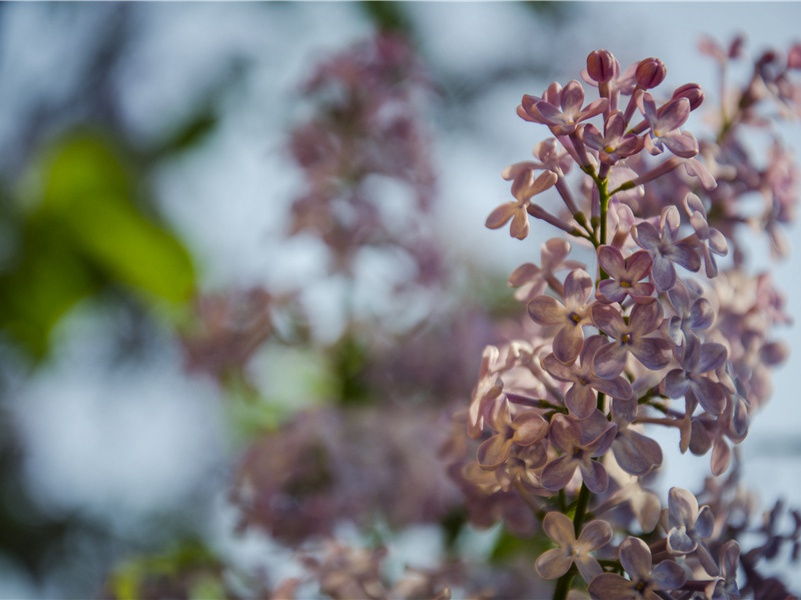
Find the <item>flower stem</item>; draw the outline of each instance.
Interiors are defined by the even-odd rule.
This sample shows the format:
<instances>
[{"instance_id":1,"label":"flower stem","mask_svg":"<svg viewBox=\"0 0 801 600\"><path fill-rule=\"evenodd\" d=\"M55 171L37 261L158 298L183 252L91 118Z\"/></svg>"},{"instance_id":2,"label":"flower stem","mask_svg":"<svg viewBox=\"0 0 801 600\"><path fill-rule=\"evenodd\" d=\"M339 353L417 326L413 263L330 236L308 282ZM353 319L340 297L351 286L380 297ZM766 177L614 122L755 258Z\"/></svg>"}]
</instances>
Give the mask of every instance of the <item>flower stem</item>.
<instances>
[{"instance_id":1,"label":"flower stem","mask_svg":"<svg viewBox=\"0 0 801 600\"><path fill-rule=\"evenodd\" d=\"M566 600L568 592L569 592L573 578L576 572L576 568L575 565L571 565L570 569L563 576L558 579L555 589L554 588L553 600Z\"/></svg>"}]
</instances>

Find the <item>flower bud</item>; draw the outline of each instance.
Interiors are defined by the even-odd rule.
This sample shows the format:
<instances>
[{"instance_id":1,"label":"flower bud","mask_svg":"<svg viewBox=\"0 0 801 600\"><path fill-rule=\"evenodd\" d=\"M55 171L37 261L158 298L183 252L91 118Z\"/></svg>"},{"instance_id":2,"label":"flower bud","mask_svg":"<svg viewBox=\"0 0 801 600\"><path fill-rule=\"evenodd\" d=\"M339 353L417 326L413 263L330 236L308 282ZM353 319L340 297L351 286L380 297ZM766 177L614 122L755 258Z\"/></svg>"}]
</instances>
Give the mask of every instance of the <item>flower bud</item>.
<instances>
[{"instance_id":1,"label":"flower bud","mask_svg":"<svg viewBox=\"0 0 801 600\"><path fill-rule=\"evenodd\" d=\"M686 98L690 101L690 111L694 110L700 106L704 99L704 95L700 85L693 83L688 83L681 86L675 90L671 99Z\"/></svg>"},{"instance_id":2,"label":"flower bud","mask_svg":"<svg viewBox=\"0 0 801 600\"><path fill-rule=\"evenodd\" d=\"M664 64L661 60L654 58L648 58L641 61L636 68L635 75L636 81L638 86L643 89L652 89L659 85L664 79L666 75L666 68Z\"/></svg>"},{"instance_id":3,"label":"flower bud","mask_svg":"<svg viewBox=\"0 0 801 600\"><path fill-rule=\"evenodd\" d=\"M587 73L592 80L602 84L610 81L615 76L619 69L617 61L610 51L606 50L598 50L590 53L587 58Z\"/></svg>"}]
</instances>

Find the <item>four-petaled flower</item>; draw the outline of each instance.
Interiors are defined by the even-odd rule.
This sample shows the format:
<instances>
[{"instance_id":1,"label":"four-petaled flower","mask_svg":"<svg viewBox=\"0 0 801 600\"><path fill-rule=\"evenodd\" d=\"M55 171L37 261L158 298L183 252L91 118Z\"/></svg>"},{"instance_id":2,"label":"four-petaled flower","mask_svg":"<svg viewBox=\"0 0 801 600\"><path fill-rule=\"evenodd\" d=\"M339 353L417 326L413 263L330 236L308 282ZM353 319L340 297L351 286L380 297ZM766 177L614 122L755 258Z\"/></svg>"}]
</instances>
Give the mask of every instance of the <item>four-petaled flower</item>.
<instances>
[{"instance_id":1,"label":"four-petaled flower","mask_svg":"<svg viewBox=\"0 0 801 600\"><path fill-rule=\"evenodd\" d=\"M645 148L652 154L659 154L663 152L663 144L675 155L684 158L691 158L698 154L699 150L698 143L692 134L680 131L679 127L685 123L691 111L689 99L682 97L673 99L658 109L650 93L646 92L640 98L640 108L650 127L650 136L645 137L644 144Z\"/></svg>"},{"instance_id":2,"label":"four-petaled flower","mask_svg":"<svg viewBox=\"0 0 801 600\"><path fill-rule=\"evenodd\" d=\"M623 302L628 295L636 302L644 303L653 301L654 283L640 281L649 275L653 267L653 261L649 253L643 250L639 251L624 259L622 253L613 246L604 245L598 248L598 260L600 266L610 277L601 281L597 287L596 298L600 301L606 303Z\"/></svg>"},{"instance_id":3,"label":"four-petaled flower","mask_svg":"<svg viewBox=\"0 0 801 600\"><path fill-rule=\"evenodd\" d=\"M577 358L582 348L584 337L582 326L590 323L589 312L587 304L594 288L593 281L587 272L582 270L574 270L569 273L564 284L564 305L551 296L541 295L536 297L528 305L528 313L533 320L542 325L559 327L553 341L553 352L557 359L565 363L569 363Z\"/></svg>"},{"instance_id":4,"label":"four-petaled flower","mask_svg":"<svg viewBox=\"0 0 801 600\"><path fill-rule=\"evenodd\" d=\"M719 382L715 381L707 374L715 371L723 366L727 356L727 350L723 345L711 342L703 343L694 337L689 337L680 352L680 368L674 369L666 374L664 387L666 395L672 398L684 397L687 405L686 414L691 415L699 402L704 409L711 414L718 415L724 410L726 400L724 389Z\"/></svg>"},{"instance_id":5,"label":"four-petaled flower","mask_svg":"<svg viewBox=\"0 0 801 600\"><path fill-rule=\"evenodd\" d=\"M565 405L571 413L579 419L583 419L592 415L596 408L596 391L608 395L616 400L625 401L630 399L633 393L630 383L624 377L620 376L613 379L603 379L597 376L592 365L594 354L606 343L603 336L596 335L589 338L585 341L577 362L567 365L558 360L553 354L549 354L542 361L543 368L556 379L573 384L565 394Z\"/></svg>"},{"instance_id":6,"label":"four-petaled flower","mask_svg":"<svg viewBox=\"0 0 801 600\"><path fill-rule=\"evenodd\" d=\"M663 590L673 590L683 586L687 578L683 568L672 560L666 560L653 567L651 550L645 542L630 535L622 541L619 548L619 556L621 564L631 579L627 579L614 573L603 573L593 578L588 589L592 600L660 600L661 596L657 592Z\"/></svg>"},{"instance_id":7,"label":"four-petaled flower","mask_svg":"<svg viewBox=\"0 0 801 600\"><path fill-rule=\"evenodd\" d=\"M627 324L618 309L612 305L596 303L592 307L592 318L596 326L614 340L595 354L594 363L595 370L601 378L616 378L623 370L629 353L635 356L643 365L652 370L658 370L668 366L672 356L669 343L660 337L647 337L659 328L662 322L662 311L659 303L655 301L647 304L634 304Z\"/></svg>"},{"instance_id":8,"label":"four-petaled flower","mask_svg":"<svg viewBox=\"0 0 801 600\"><path fill-rule=\"evenodd\" d=\"M670 528L667 534L667 548L673 554L684 555L694 552L709 575L715 576L719 575L719 569L703 540L711 536L714 528L714 519L710 507L704 506L699 510L697 499L691 492L682 488L674 487L670 489L668 498L669 510L668 516Z\"/></svg>"},{"instance_id":9,"label":"four-petaled flower","mask_svg":"<svg viewBox=\"0 0 801 600\"><path fill-rule=\"evenodd\" d=\"M550 286L558 293L562 294L564 290L561 282L556 279L555 274L558 270L571 269L580 269L584 267L582 263L572 260L565 260L570 250L570 244L562 238L552 238L541 245L541 255L540 266L530 263L525 263L514 270L509 278L509 285L519 288L515 293L515 298L527 303L544 291L546 287Z\"/></svg>"},{"instance_id":10,"label":"four-petaled flower","mask_svg":"<svg viewBox=\"0 0 801 600\"><path fill-rule=\"evenodd\" d=\"M553 579L563 576L574 563L583 579L589 583L593 577L602 573L602 569L599 562L589 553L608 544L613 534L611 526L604 520L595 520L585 525L577 540L575 535L573 522L564 514L557 512L549 512L543 520L543 530L559 547L547 551L538 557L535 563L535 568L538 574L545 579Z\"/></svg>"},{"instance_id":11,"label":"four-petaled flower","mask_svg":"<svg viewBox=\"0 0 801 600\"><path fill-rule=\"evenodd\" d=\"M558 178L556 174L550 171L545 171L535 178L533 170L525 170L520 172L514 180L512 186L512 194L518 202L507 202L495 208L486 220L486 227L497 230L511 220L510 232L512 237L519 239L525 239L529 233L528 212L531 198L553 186Z\"/></svg>"},{"instance_id":12,"label":"four-petaled flower","mask_svg":"<svg viewBox=\"0 0 801 600\"><path fill-rule=\"evenodd\" d=\"M705 262L705 269L707 277L712 278L717 276L718 270L714 255L726 256L728 252L728 246L724 235L718 230L708 225L706 210L696 194L688 193L684 200L685 209L690 218L691 225L695 231L695 242L700 249Z\"/></svg>"},{"instance_id":13,"label":"four-petaled flower","mask_svg":"<svg viewBox=\"0 0 801 600\"><path fill-rule=\"evenodd\" d=\"M680 214L675 206L664 207L661 215L659 228L655 227L651 222L645 221L637 225L632 232L635 242L650 253L654 261L652 273L652 279L658 292L670 290L675 284L677 279L674 262L691 271L698 271L700 267L700 259L692 244L685 240L677 240L681 219Z\"/></svg>"},{"instance_id":14,"label":"four-petaled flower","mask_svg":"<svg viewBox=\"0 0 801 600\"><path fill-rule=\"evenodd\" d=\"M614 111L604 124L604 135L591 123L584 126L582 133L582 139L587 146L598 151L601 162L610 165L617 163L621 159L633 155L640 151L643 146L643 139L631 133L625 133L626 123L621 111Z\"/></svg>"},{"instance_id":15,"label":"four-petaled flower","mask_svg":"<svg viewBox=\"0 0 801 600\"><path fill-rule=\"evenodd\" d=\"M553 447L564 453L546 465L542 474L542 483L545 488L554 491L562 489L569 483L577 468L581 473L582 479L587 488L594 493L602 493L606 491L609 482L607 472L600 462L592 459L606 453L614 440L617 427L608 421L601 411L596 410L592 416L579 422L561 413L553 417L549 431L549 439Z\"/></svg>"},{"instance_id":16,"label":"four-petaled flower","mask_svg":"<svg viewBox=\"0 0 801 600\"><path fill-rule=\"evenodd\" d=\"M543 98L527 95L523 97L522 108L529 120L547 125L554 135L560 136L574 133L579 123L603 112L606 108L608 100L599 98L583 108L584 98L584 90L578 81L572 80L561 90L558 84L551 86Z\"/></svg>"},{"instance_id":17,"label":"four-petaled flower","mask_svg":"<svg viewBox=\"0 0 801 600\"><path fill-rule=\"evenodd\" d=\"M504 399L500 403L496 412L492 414L488 420L490 427L497 432L482 443L478 450L477 458L481 468L493 469L501 465L508 457L513 445L526 446L532 445L543 438L548 431L548 424L543 417L534 412L522 412L512 418L511 412L508 400Z\"/></svg>"}]
</instances>

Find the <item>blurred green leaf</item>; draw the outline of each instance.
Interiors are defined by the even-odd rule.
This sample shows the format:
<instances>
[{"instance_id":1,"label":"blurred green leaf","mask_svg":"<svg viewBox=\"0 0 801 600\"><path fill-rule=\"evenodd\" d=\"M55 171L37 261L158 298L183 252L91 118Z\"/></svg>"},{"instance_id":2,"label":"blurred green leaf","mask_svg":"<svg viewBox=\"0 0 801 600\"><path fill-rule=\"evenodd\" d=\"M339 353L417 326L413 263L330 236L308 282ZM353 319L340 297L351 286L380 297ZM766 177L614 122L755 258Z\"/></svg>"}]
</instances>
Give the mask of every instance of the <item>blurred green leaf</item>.
<instances>
[{"instance_id":1,"label":"blurred green leaf","mask_svg":"<svg viewBox=\"0 0 801 600\"><path fill-rule=\"evenodd\" d=\"M20 220L20 241L0 276L0 326L29 353L39 358L46 354L51 331L61 318L80 300L97 292L105 284L119 285L146 299L182 304L191 298L195 285L195 271L190 255L175 236L143 211L136 203L141 184L133 166L124 162L119 151L105 138L92 133L79 133L63 139L44 156L36 172L40 186L30 199L34 207Z\"/></svg>"}]
</instances>

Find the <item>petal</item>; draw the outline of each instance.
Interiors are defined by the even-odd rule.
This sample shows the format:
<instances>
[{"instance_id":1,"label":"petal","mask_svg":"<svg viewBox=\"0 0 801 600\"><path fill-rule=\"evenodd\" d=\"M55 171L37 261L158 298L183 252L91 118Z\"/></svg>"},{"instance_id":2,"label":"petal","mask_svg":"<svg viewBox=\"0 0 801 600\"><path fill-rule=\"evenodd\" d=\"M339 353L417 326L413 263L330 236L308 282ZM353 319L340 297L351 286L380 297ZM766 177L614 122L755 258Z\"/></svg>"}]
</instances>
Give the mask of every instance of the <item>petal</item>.
<instances>
[{"instance_id":1,"label":"petal","mask_svg":"<svg viewBox=\"0 0 801 600\"><path fill-rule=\"evenodd\" d=\"M612 379L606 379L596 378L592 381L591 385L598 391L617 400L627 400L633 396L633 390L631 384L624 377L619 377Z\"/></svg>"},{"instance_id":2,"label":"petal","mask_svg":"<svg viewBox=\"0 0 801 600\"><path fill-rule=\"evenodd\" d=\"M579 355L582 348L584 338L582 326L578 325L567 324L560 329L553 341L553 352L557 359L565 363L569 363L575 360Z\"/></svg>"},{"instance_id":3,"label":"petal","mask_svg":"<svg viewBox=\"0 0 801 600\"><path fill-rule=\"evenodd\" d=\"M477 459L482 468L487 469L492 469L496 468L505 462L509 455L513 444L512 440L500 434L496 434L483 442L480 446L477 453Z\"/></svg>"},{"instance_id":4,"label":"petal","mask_svg":"<svg viewBox=\"0 0 801 600\"><path fill-rule=\"evenodd\" d=\"M700 350L700 358L697 366L695 372L700 373L704 373L717 370L725 363L727 356L727 350L722 344L714 343L702 343Z\"/></svg>"},{"instance_id":5,"label":"petal","mask_svg":"<svg viewBox=\"0 0 801 600\"><path fill-rule=\"evenodd\" d=\"M530 227L529 225L528 216L525 210L518 210L513 215L510 231L511 236L518 239L524 239L528 236Z\"/></svg>"},{"instance_id":6,"label":"petal","mask_svg":"<svg viewBox=\"0 0 801 600\"><path fill-rule=\"evenodd\" d=\"M637 333L638 335L643 336L657 329L661 323L663 314L661 307L657 301L645 304L638 304L633 307L631 312L629 324L630 330Z\"/></svg>"},{"instance_id":7,"label":"petal","mask_svg":"<svg viewBox=\"0 0 801 600\"><path fill-rule=\"evenodd\" d=\"M673 369L665 376L665 394L671 398L678 398L685 396L690 386L690 383L686 376L685 372L681 369Z\"/></svg>"},{"instance_id":8,"label":"petal","mask_svg":"<svg viewBox=\"0 0 801 600\"><path fill-rule=\"evenodd\" d=\"M673 262L695 273L700 269L701 261L694 247L689 242L681 241L671 246L666 252L666 256Z\"/></svg>"},{"instance_id":9,"label":"petal","mask_svg":"<svg viewBox=\"0 0 801 600\"><path fill-rule=\"evenodd\" d=\"M711 537L714 527L714 517L709 506L706 505L701 508L695 523L694 528L698 536L703 539Z\"/></svg>"},{"instance_id":10,"label":"petal","mask_svg":"<svg viewBox=\"0 0 801 600\"><path fill-rule=\"evenodd\" d=\"M685 527L674 527L668 532L667 539L667 547L670 552L676 554L689 554L695 550L697 546L697 542L687 535Z\"/></svg>"},{"instance_id":11,"label":"petal","mask_svg":"<svg viewBox=\"0 0 801 600\"><path fill-rule=\"evenodd\" d=\"M656 441L630 429L626 430L618 435L612 447L613 453L620 467L629 474L637 476L643 476L662 463L663 457L660 445Z\"/></svg>"},{"instance_id":12,"label":"petal","mask_svg":"<svg viewBox=\"0 0 801 600\"><path fill-rule=\"evenodd\" d=\"M560 98L560 102L563 112L570 114L574 114L580 111L584 100L584 91L580 83L576 80L572 80L563 88Z\"/></svg>"},{"instance_id":13,"label":"petal","mask_svg":"<svg viewBox=\"0 0 801 600\"><path fill-rule=\"evenodd\" d=\"M487 219L485 225L487 228L496 229L503 227L516 213L518 205L516 202L507 202L494 209Z\"/></svg>"},{"instance_id":14,"label":"petal","mask_svg":"<svg viewBox=\"0 0 801 600\"><path fill-rule=\"evenodd\" d=\"M653 260L648 252L642 250L634 253L628 258L626 268L629 275L633 281L639 281L649 275L653 266Z\"/></svg>"},{"instance_id":15,"label":"petal","mask_svg":"<svg viewBox=\"0 0 801 600\"><path fill-rule=\"evenodd\" d=\"M543 520L543 529L550 539L551 539L561 546L573 545L576 541L573 522L567 516L562 513L553 511L546 514Z\"/></svg>"},{"instance_id":16,"label":"petal","mask_svg":"<svg viewBox=\"0 0 801 600\"><path fill-rule=\"evenodd\" d=\"M648 222L643 222L636 226L634 231L635 235L634 236L635 240L642 248L656 252L661 242L661 238L656 227Z\"/></svg>"},{"instance_id":17,"label":"petal","mask_svg":"<svg viewBox=\"0 0 801 600\"><path fill-rule=\"evenodd\" d=\"M576 383L568 391L565 396L565 404L571 413L578 419L586 419L594 413L597 404L595 395L590 387Z\"/></svg>"},{"instance_id":18,"label":"petal","mask_svg":"<svg viewBox=\"0 0 801 600\"><path fill-rule=\"evenodd\" d=\"M664 136L661 138L663 142L674 155L684 158L690 158L696 156L699 152L699 146L695 137L690 132L676 132Z\"/></svg>"},{"instance_id":19,"label":"petal","mask_svg":"<svg viewBox=\"0 0 801 600\"><path fill-rule=\"evenodd\" d=\"M531 263L525 263L516 268L509 277L508 282L511 287L518 287L537 278L539 279L543 277L543 270L539 267Z\"/></svg>"},{"instance_id":20,"label":"petal","mask_svg":"<svg viewBox=\"0 0 801 600\"><path fill-rule=\"evenodd\" d=\"M585 305L591 294L594 287L593 281L589 274L583 270L575 270L570 272L566 278L564 286L564 292L565 304L574 303L579 306Z\"/></svg>"},{"instance_id":21,"label":"petal","mask_svg":"<svg viewBox=\"0 0 801 600\"><path fill-rule=\"evenodd\" d=\"M602 573L592 579L588 588L590 595L593 600L633 600L642 596L635 589L635 583L624 578L616 574L608 573Z\"/></svg>"},{"instance_id":22,"label":"petal","mask_svg":"<svg viewBox=\"0 0 801 600\"><path fill-rule=\"evenodd\" d=\"M620 561L623 567L633 580L641 580L650 578L652 563L651 551L645 542L635 537L629 536L622 541L619 548L619 555Z\"/></svg>"},{"instance_id":23,"label":"petal","mask_svg":"<svg viewBox=\"0 0 801 600\"><path fill-rule=\"evenodd\" d=\"M599 264L604 271L612 277L616 279L625 274L626 270L624 258L618 249L612 246L603 245L599 247L597 254Z\"/></svg>"},{"instance_id":24,"label":"petal","mask_svg":"<svg viewBox=\"0 0 801 600\"><path fill-rule=\"evenodd\" d=\"M529 316L536 322L542 325L556 325L564 323L566 316L566 310L564 306L551 296L541 295L531 300L527 306Z\"/></svg>"},{"instance_id":25,"label":"petal","mask_svg":"<svg viewBox=\"0 0 801 600\"><path fill-rule=\"evenodd\" d=\"M592 320L596 327L608 335L616 339L619 338L621 331L625 330L626 326L620 313L619 309L613 306L596 303L592 305L591 312Z\"/></svg>"},{"instance_id":26,"label":"petal","mask_svg":"<svg viewBox=\"0 0 801 600\"><path fill-rule=\"evenodd\" d=\"M683 586L687 579L686 573L680 565L671 560L665 560L656 565L651 573L651 577L657 590L673 590Z\"/></svg>"},{"instance_id":27,"label":"petal","mask_svg":"<svg viewBox=\"0 0 801 600\"><path fill-rule=\"evenodd\" d=\"M547 464L544 468L542 474L542 486L551 491L557 491L564 488L570 481L578 465L575 460L571 457L564 455Z\"/></svg>"},{"instance_id":28,"label":"petal","mask_svg":"<svg viewBox=\"0 0 801 600\"><path fill-rule=\"evenodd\" d=\"M587 460L579 462L579 467L581 470L583 480L588 489L595 494L602 494L607 490L609 482L608 475L604 467L599 461L591 460Z\"/></svg>"},{"instance_id":29,"label":"petal","mask_svg":"<svg viewBox=\"0 0 801 600\"><path fill-rule=\"evenodd\" d=\"M538 574L544 579L555 579L560 577L566 573L573 563L572 557L567 555L563 549L558 548L549 550L540 555L535 563L535 568Z\"/></svg>"},{"instance_id":30,"label":"petal","mask_svg":"<svg viewBox=\"0 0 801 600\"><path fill-rule=\"evenodd\" d=\"M531 412L521 414L514 418L512 425L514 432L512 439L518 446L529 446L544 438L548 431L548 423L541 415Z\"/></svg>"},{"instance_id":31,"label":"petal","mask_svg":"<svg viewBox=\"0 0 801 600\"><path fill-rule=\"evenodd\" d=\"M595 550L604 546L610 542L613 536L613 532L611 527L608 522L600 519L596 519L585 525L578 538L578 542L589 550Z\"/></svg>"},{"instance_id":32,"label":"petal","mask_svg":"<svg viewBox=\"0 0 801 600\"><path fill-rule=\"evenodd\" d=\"M615 279L605 279L599 283L596 296L599 301L606 303L620 303L626 298L627 291L622 288L619 282Z\"/></svg>"},{"instance_id":33,"label":"petal","mask_svg":"<svg viewBox=\"0 0 801 600\"><path fill-rule=\"evenodd\" d=\"M713 415L717 415L721 413L725 407L726 400L724 392L720 384L705 377L702 377L695 380L691 383L691 389L698 401L705 410Z\"/></svg>"},{"instance_id":34,"label":"petal","mask_svg":"<svg viewBox=\"0 0 801 600\"><path fill-rule=\"evenodd\" d=\"M625 347L620 344L613 342L600 349L595 355L593 362L593 367L597 375L604 379L613 379L619 376L625 367L627 357L628 353Z\"/></svg>"},{"instance_id":35,"label":"petal","mask_svg":"<svg viewBox=\"0 0 801 600\"><path fill-rule=\"evenodd\" d=\"M688 99L682 97L670 101L662 107L661 114L659 114L658 123L659 129L667 132L676 130L684 124L689 116L690 112L690 103Z\"/></svg>"},{"instance_id":36,"label":"petal","mask_svg":"<svg viewBox=\"0 0 801 600\"><path fill-rule=\"evenodd\" d=\"M573 559L582 578L588 583L595 577L603 573L603 570L598 562L594 557L584 554L580 554Z\"/></svg>"},{"instance_id":37,"label":"petal","mask_svg":"<svg viewBox=\"0 0 801 600\"><path fill-rule=\"evenodd\" d=\"M702 330L708 329L712 324L715 317L715 313L711 303L706 298L698 298L692 305L689 316L689 324L693 329Z\"/></svg>"},{"instance_id":38,"label":"petal","mask_svg":"<svg viewBox=\"0 0 801 600\"><path fill-rule=\"evenodd\" d=\"M658 291L662 292L670 290L674 287L677 278L675 269L671 261L660 255L654 258L654 264L652 272L652 279ZM700 269L700 260L699 267Z\"/></svg>"},{"instance_id":39,"label":"petal","mask_svg":"<svg viewBox=\"0 0 801 600\"><path fill-rule=\"evenodd\" d=\"M659 370L665 367L670 363L672 356L670 345L664 339L658 338L641 338L635 344L630 347L632 353L643 365L652 370Z\"/></svg>"},{"instance_id":40,"label":"petal","mask_svg":"<svg viewBox=\"0 0 801 600\"><path fill-rule=\"evenodd\" d=\"M675 518L677 523L684 526L692 526L695 522L699 513L697 498L689 491L683 488L677 487L672 487L669 491L668 502L671 515Z\"/></svg>"}]
</instances>

